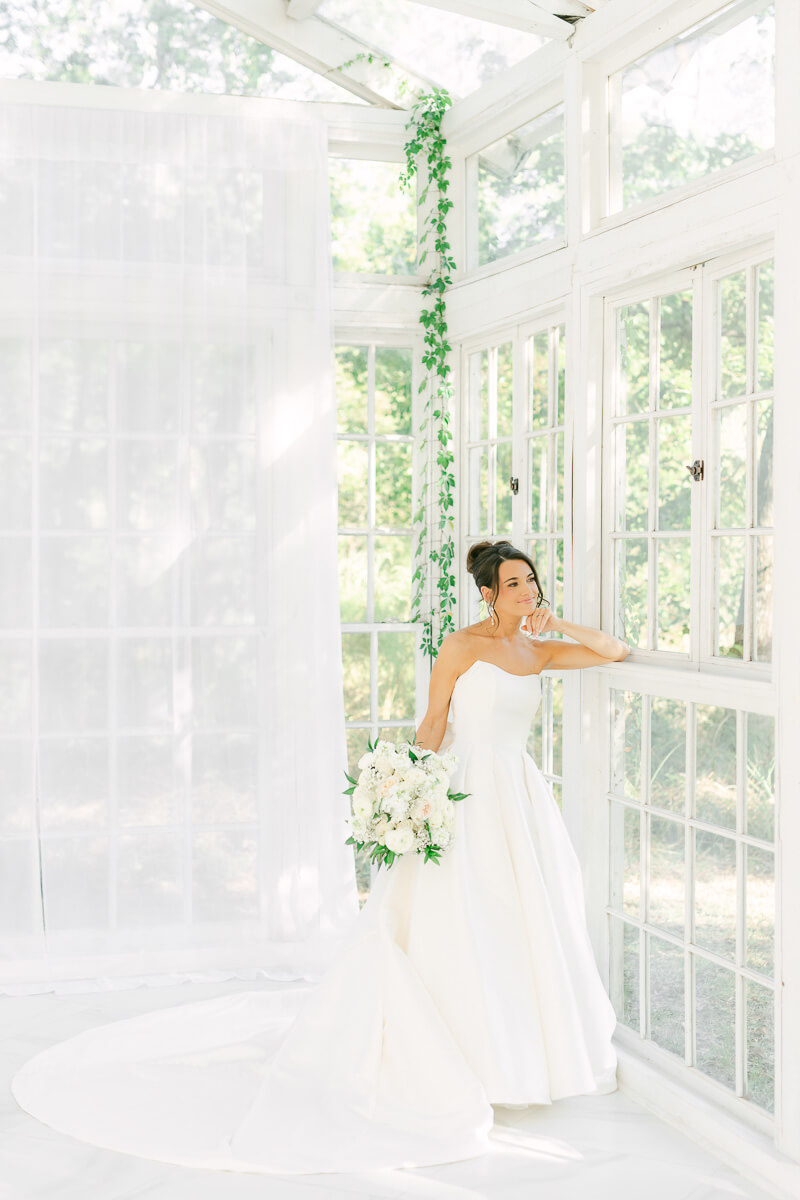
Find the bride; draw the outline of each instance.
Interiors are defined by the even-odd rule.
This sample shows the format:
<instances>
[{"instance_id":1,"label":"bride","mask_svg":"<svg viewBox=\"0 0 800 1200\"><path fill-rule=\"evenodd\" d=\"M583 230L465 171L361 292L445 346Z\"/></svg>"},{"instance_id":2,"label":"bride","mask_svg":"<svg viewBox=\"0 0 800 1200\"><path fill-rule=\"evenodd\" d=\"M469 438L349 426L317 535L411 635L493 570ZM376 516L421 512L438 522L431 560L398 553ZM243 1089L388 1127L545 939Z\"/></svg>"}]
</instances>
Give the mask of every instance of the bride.
<instances>
[{"instance_id":1,"label":"bride","mask_svg":"<svg viewBox=\"0 0 800 1200\"><path fill-rule=\"evenodd\" d=\"M24 1063L11 1082L18 1105L42 1121L87 1143L187 1166L254 1172L306 1173L424 1166L474 1157L490 1150L494 1106L548 1105L562 1097L616 1090L615 1013L600 979L586 927L581 869L552 791L525 747L541 697L541 672L591 666L628 657L629 646L608 634L557 618L546 608L533 560L506 541L473 544L465 563L488 607L488 618L445 637L432 669L428 709L416 735L416 744L435 750L452 748L457 759L449 787L469 795L456 805L455 839L436 864L410 852L379 871L351 931L317 985L266 988L183 1004L96 1027L47 1048ZM550 631L566 633L579 644L539 638Z\"/></svg>"}]
</instances>

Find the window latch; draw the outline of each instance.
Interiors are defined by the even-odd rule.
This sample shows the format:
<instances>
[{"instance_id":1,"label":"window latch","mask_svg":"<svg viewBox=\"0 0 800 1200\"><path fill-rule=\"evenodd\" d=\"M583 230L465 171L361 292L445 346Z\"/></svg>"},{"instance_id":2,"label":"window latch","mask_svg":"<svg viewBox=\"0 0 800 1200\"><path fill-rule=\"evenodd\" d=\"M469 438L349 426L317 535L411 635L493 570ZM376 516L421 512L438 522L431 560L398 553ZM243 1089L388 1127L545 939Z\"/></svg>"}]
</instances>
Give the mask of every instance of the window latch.
<instances>
[{"instance_id":1,"label":"window latch","mask_svg":"<svg viewBox=\"0 0 800 1200\"><path fill-rule=\"evenodd\" d=\"M510 477L510 485L511 491L514 495L518 494L519 486L519 477Z\"/></svg>"},{"instance_id":2,"label":"window latch","mask_svg":"<svg viewBox=\"0 0 800 1200\"><path fill-rule=\"evenodd\" d=\"M686 467L689 471L692 477L693 481L697 482L702 480L704 476L704 460L697 459L690 465L686 463Z\"/></svg>"}]
</instances>

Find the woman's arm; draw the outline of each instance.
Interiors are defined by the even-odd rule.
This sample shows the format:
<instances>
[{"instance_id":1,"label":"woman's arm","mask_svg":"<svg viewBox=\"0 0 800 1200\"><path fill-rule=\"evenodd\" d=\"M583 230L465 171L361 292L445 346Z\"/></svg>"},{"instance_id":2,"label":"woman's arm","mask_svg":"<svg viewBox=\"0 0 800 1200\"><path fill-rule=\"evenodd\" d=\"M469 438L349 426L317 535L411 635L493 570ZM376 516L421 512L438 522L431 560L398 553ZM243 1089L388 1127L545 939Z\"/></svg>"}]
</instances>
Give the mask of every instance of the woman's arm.
<instances>
[{"instance_id":1,"label":"woman's arm","mask_svg":"<svg viewBox=\"0 0 800 1200\"><path fill-rule=\"evenodd\" d=\"M577 641L578 645L546 639L537 644L546 651L547 657L543 669L566 669L586 667L614 661L624 661L631 652L631 647L623 641L598 629L567 621L549 612L539 632L551 630L565 634Z\"/></svg>"},{"instance_id":2,"label":"woman's arm","mask_svg":"<svg viewBox=\"0 0 800 1200\"><path fill-rule=\"evenodd\" d=\"M416 733L414 744L429 750L438 751L445 735L449 710L450 700L456 680L465 667L465 655L462 643L457 631L447 635L443 640L432 668L429 689L428 709Z\"/></svg>"}]
</instances>

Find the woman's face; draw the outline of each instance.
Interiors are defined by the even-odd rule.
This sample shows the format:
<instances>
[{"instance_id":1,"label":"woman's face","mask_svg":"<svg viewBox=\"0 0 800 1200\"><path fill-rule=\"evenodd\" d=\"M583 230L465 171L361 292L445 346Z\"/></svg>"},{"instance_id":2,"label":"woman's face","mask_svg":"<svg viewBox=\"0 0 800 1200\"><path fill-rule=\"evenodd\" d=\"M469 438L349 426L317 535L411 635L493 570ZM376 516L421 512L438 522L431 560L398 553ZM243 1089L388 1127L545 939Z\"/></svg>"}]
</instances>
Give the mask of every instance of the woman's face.
<instances>
[{"instance_id":1,"label":"woman's face","mask_svg":"<svg viewBox=\"0 0 800 1200\"><path fill-rule=\"evenodd\" d=\"M533 572L524 560L505 560L500 563L498 579L498 594L494 603L495 611L511 619L518 617L520 621L535 609L539 597L539 593ZM483 587L482 592L486 601L491 601L491 589Z\"/></svg>"}]
</instances>

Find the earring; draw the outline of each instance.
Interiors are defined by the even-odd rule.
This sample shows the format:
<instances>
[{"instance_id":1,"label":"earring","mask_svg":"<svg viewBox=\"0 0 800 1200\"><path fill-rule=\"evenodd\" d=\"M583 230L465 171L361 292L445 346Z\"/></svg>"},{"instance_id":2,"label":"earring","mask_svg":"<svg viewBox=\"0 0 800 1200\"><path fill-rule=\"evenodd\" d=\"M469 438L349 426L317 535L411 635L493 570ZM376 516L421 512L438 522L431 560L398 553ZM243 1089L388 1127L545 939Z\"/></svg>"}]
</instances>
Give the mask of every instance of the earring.
<instances>
[{"instance_id":1,"label":"earring","mask_svg":"<svg viewBox=\"0 0 800 1200\"><path fill-rule=\"evenodd\" d=\"M494 606L492 602L487 602L487 608L492 624L496 623L495 622L495 617Z\"/></svg>"}]
</instances>

